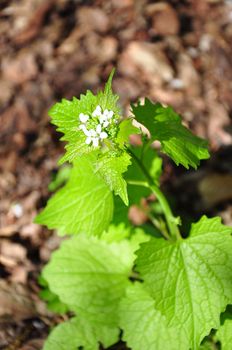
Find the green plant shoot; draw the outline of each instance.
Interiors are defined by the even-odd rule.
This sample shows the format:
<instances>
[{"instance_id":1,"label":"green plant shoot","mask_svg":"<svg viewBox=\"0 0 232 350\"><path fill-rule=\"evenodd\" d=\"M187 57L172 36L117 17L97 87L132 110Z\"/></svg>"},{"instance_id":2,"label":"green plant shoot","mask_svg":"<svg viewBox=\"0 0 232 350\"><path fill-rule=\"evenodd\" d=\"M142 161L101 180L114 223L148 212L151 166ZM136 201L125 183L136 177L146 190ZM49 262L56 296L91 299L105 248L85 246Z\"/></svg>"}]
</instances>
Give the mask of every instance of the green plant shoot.
<instances>
[{"instance_id":1,"label":"green plant shoot","mask_svg":"<svg viewBox=\"0 0 232 350\"><path fill-rule=\"evenodd\" d=\"M203 216L198 222L193 223L188 234L181 232L181 218L175 216L161 188L159 179L162 172L162 159L153 146L154 141L160 141L160 152L169 156L176 165L197 168L201 160L209 158L207 142L191 133L181 122L181 117L171 108L148 100L132 105L130 118L124 118L118 104L118 96L113 93L111 85L114 71L112 71L103 91L95 95L90 91L70 101L64 99L52 107L49 112L52 122L63 135L61 139L66 142L65 152L59 163L70 163L67 173L62 167L62 173L51 187L55 189L64 183L49 200L46 206L35 219L36 223L55 229L62 235L70 235L53 254L42 273L42 283L45 289L40 293L52 310L59 313L69 312L72 317L52 330L44 346L44 350L73 350L80 349L91 350L106 349L122 339L131 350L197 350L220 343L223 350L231 350L232 314L229 310L220 317L232 300L232 229L222 224L220 217L210 218ZM146 213L152 226L135 227L128 219L128 208L150 195L154 194L160 210L155 212L150 208ZM142 142L140 146L132 146L129 141L130 135L138 134ZM209 336L212 329L216 330L214 337Z\"/></svg>"}]
</instances>

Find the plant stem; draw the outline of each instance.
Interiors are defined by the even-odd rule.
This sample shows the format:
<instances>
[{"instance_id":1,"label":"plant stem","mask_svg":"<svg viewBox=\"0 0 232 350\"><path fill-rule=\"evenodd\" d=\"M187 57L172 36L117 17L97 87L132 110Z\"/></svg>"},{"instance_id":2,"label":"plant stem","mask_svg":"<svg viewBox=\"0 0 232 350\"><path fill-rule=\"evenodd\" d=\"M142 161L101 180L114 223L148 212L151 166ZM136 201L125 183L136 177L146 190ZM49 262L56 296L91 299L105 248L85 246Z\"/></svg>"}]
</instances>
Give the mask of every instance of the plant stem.
<instances>
[{"instance_id":1,"label":"plant stem","mask_svg":"<svg viewBox=\"0 0 232 350\"><path fill-rule=\"evenodd\" d=\"M153 225L161 232L165 239L170 240L170 237L167 231L166 225L163 221L163 226L159 220L155 219L152 215L148 215L149 218Z\"/></svg>"},{"instance_id":2,"label":"plant stem","mask_svg":"<svg viewBox=\"0 0 232 350\"><path fill-rule=\"evenodd\" d=\"M140 186L144 187L149 188L149 184L145 181L128 180L127 179L127 183L130 185Z\"/></svg>"},{"instance_id":3,"label":"plant stem","mask_svg":"<svg viewBox=\"0 0 232 350\"><path fill-rule=\"evenodd\" d=\"M129 152L141 169L145 176L147 180L147 184L148 186L155 195L158 200L159 201L163 211L167 224L169 231L170 236L177 239L181 239L182 238L177 225L175 221L176 221L174 216L169 205L169 204L161 190L156 186L152 178L145 167L141 160L135 155L131 149L128 149Z\"/></svg>"},{"instance_id":4,"label":"plant stem","mask_svg":"<svg viewBox=\"0 0 232 350\"><path fill-rule=\"evenodd\" d=\"M169 230L170 235L175 237L178 239L182 238L181 237L177 224L175 222L175 218L167 201L164 195L158 187L154 185L150 185L150 188L157 198L163 210Z\"/></svg>"},{"instance_id":5,"label":"plant stem","mask_svg":"<svg viewBox=\"0 0 232 350\"><path fill-rule=\"evenodd\" d=\"M157 220L151 215L147 212L146 213L146 214L149 218L153 225L161 232L165 239L166 238L168 241L170 238L170 237L167 231L166 227L165 223L163 226L165 226L165 227L161 227L161 225L158 220ZM127 180L127 183L130 185L140 186L148 188L150 188L150 187L147 181L141 181L131 180Z\"/></svg>"}]
</instances>

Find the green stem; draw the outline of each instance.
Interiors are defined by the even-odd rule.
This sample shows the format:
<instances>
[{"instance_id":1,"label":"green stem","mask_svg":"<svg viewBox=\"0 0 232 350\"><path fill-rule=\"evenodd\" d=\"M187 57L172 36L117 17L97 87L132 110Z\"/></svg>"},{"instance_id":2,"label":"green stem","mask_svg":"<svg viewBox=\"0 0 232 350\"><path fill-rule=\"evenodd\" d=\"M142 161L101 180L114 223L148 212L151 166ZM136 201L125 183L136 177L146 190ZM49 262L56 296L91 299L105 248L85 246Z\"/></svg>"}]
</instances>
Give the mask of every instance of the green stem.
<instances>
[{"instance_id":1,"label":"green stem","mask_svg":"<svg viewBox=\"0 0 232 350\"><path fill-rule=\"evenodd\" d=\"M149 218L152 223L162 234L165 239L170 240L170 237L167 231L166 224L165 225L164 221L162 225L161 222L153 217L152 215L148 215Z\"/></svg>"},{"instance_id":2,"label":"green stem","mask_svg":"<svg viewBox=\"0 0 232 350\"><path fill-rule=\"evenodd\" d=\"M159 201L163 211L166 220L170 235L174 238L178 239L182 238L180 233L174 216L169 205L169 204L161 190L156 186L152 178L145 167L141 160L135 155L131 149L128 149L129 152L134 159L137 163L143 172L147 180L147 184L148 186L155 195L158 200Z\"/></svg>"},{"instance_id":3,"label":"green stem","mask_svg":"<svg viewBox=\"0 0 232 350\"><path fill-rule=\"evenodd\" d=\"M130 185L140 186L144 187L149 188L149 186L147 182L145 181L128 180L127 179L127 183Z\"/></svg>"},{"instance_id":4,"label":"green stem","mask_svg":"<svg viewBox=\"0 0 232 350\"><path fill-rule=\"evenodd\" d=\"M161 232L165 239L166 238L168 241L170 238L166 228L166 225L164 224L165 227L161 227L161 226L158 220L157 220L151 215L147 212L146 213L146 214L149 218L153 225ZM127 184L131 185L140 186L148 188L150 188L149 183L145 181L127 180Z\"/></svg>"},{"instance_id":5,"label":"green stem","mask_svg":"<svg viewBox=\"0 0 232 350\"><path fill-rule=\"evenodd\" d=\"M175 236L178 239L182 238L181 237L177 224L175 222L175 218L167 201L165 197L161 191L158 187L154 185L150 185L150 188L155 195L158 200L159 201L164 213L169 230L171 236Z\"/></svg>"}]
</instances>

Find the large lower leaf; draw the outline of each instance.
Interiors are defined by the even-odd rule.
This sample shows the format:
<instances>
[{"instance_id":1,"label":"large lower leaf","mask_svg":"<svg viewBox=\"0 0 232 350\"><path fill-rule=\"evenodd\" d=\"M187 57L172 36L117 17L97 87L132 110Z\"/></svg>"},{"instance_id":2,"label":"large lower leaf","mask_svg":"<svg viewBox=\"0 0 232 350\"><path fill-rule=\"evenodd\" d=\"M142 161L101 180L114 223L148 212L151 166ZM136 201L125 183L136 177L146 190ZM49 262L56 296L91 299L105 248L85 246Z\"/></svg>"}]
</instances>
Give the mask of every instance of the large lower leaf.
<instances>
[{"instance_id":1,"label":"large lower leaf","mask_svg":"<svg viewBox=\"0 0 232 350\"><path fill-rule=\"evenodd\" d=\"M130 274L135 256L134 251L138 249L140 243L150 239L142 230L136 230L132 234L121 225L120 227L111 226L108 231L102 235L101 240L94 237L88 237L81 235L63 243L59 251L53 254L51 261L46 267L43 272L43 284L47 281L51 290L49 295L58 298L63 301L66 300L70 310L75 311L79 316L71 320L60 325L53 330L46 343L44 350L76 350L78 346L82 346L86 350L90 350L99 349L99 342L107 348L118 340L119 332L119 302L125 293L125 289L130 283L128 278Z\"/></svg>"},{"instance_id":2,"label":"large lower leaf","mask_svg":"<svg viewBox=\"0 0 232 350\"><path fill-rule=\"evenodd\" d=\"M57 228L61 233L72 234L84 233L88 235L99 235L106 229L112 217L113 209L113 200L112 195L108 187L102 179L96 176L90 159L86 157L82 157L75 162L70 178L67 184L52 197L45 208L37 217L35 221L40 224L46 225L50 229Z\"/></svg>"},{"instance_id":3,"label":"large lower leaf","mask_svg":"<svg viewBox=\"0 0 232 350\"><path fill-rule=\"evenodd\" d=\"M95 326L80 318L74 318L69 321L63 323L54 328L44 345L43 350L75 350L81 347L85 350L99 350L99 342L101 342L106 348L117 342L118 338L118 331L116 328L102 327L97 325Z\"/></svg>"},{"instance_id":4,"label":"large lower leaf","mask_svg":"<svg viewBox=\"0 0 232 350\"><path fill-rule=\"evenodd\" d=\"M181 336L175 328L168 327L167 319L162 315L160 311L156 310L154 300L143 287L143 285L137 283L137 284L128 287L127 292L120 305L120 325L123 330L123 338L133 350L178 350L186 350L189 349L183 336Z\"/></svg>"},{"instance_id":5,"label":"large lower leaf","mask_svg":"<svg viewBox=\"0 0 232 350\"><path fill-rule=\"evenodd\" d=\"M158 103L154 104L146 98L144 105L138 104L137 106L132 104L132 110L137 120L146 127L147 127L151 134L151 139L160 141L163 152L170 156L177 165L181 164L188 169L190 165L195 168L199 165L199 160L209 158L209 154L206 141L200 138L195 136L181 123L181 119L179 115L173 111L172 107L164 107Z\"/></svg>"},{"instance_id":6,"label":"large lower leaf","mask_svg":"<svg viewBox=\"0 0 232 350\"><path fill-rule=\"evenodd\" d=\"M194 350L198 349L201 340L210 332L211 328L218 328L220 323L220 314L225 308L227 304L232 303L232 240L231 233L232 229L221 224L220 218L209 219L203 216L200 221L192 226L189 238L173 242L164 241L163 239L152 239L147 243L142 244L138 252L137 267L143 278L147 287L155 301L155 306L167 319L170 326L175 326L182 331L189 343L189 347Z\"/></svg>"},{"instance_id":7,"label":"large lower leaf","mask_svg":"<svg viewBox=\"0 0 232 350\"><path fill-rule=\"evenodd\" d=\"M92 323L114 327L118 325L118 305L121 298L125 294L125 289L128 285L134 259L133 248L128 240L115 243L108 243L95 237L87 237L84 235L78 235L63 243L58 251L53 254L50 262L45 268L43 272L43 276L47 281L51 290L72 310L81 315Z\"/></svg>"}]
</instances>

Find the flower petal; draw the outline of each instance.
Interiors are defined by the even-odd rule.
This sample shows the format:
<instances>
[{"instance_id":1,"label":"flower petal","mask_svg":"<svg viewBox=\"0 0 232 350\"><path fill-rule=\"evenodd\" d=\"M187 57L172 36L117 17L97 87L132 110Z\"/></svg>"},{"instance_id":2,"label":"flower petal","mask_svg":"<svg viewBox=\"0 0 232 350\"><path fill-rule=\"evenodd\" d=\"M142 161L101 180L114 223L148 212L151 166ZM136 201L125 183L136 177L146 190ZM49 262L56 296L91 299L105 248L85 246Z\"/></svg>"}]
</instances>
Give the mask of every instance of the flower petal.
<instances>
[{"instance_id":1,"label":"flower petal","mask_svg":"<svg viewBox=\"0 0 232 350\"><path fill-rule=\"evenodd\" d=\"M92 138L91 137L87 137L85 142L88 146L92 141Z\"/></svg>"},{"instance_id":2,"label":"flower petal","mask_svg":"<svg viewBox=\"0 0 232 350\"><path fill-rule=\"evenodd\" d=\"M98 124L96 128L96 131L99 135L101 132L101 128L102 130L101 124Z\"/></svg>"},{"instance_id":3,"label":"flower petal","mask_svg":"<svg viewBox=\"0 0 232 350\"><path fill-rule=\"evenodd\" d=\"M80 113L79 118L79 119L82 123L86 123L88 121L89 117L89 116L82 113Z\"/></svg>"},{"instance_id":4,"label":"flower petal","mask_svg":"<svg viewBox=\"0 0 232 350\"><path fill-rule=\"evenodd\" d=\"M108 134L105 132L101 132L100 135L100 139L104 139L108 137Z\"/></svg>"},{"instance_id":5,"label":"flower petal","mask_svg":"<svg viewBox=\"0 0 232 350\"><path fill-rule=\"evenodd\" d=\"M93 144L94 147L98 147L99 143L99 138L95 137L96 138L92 138Z\"/></svg>"}]
</instances>

